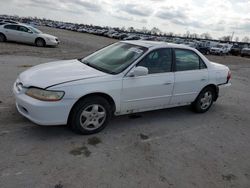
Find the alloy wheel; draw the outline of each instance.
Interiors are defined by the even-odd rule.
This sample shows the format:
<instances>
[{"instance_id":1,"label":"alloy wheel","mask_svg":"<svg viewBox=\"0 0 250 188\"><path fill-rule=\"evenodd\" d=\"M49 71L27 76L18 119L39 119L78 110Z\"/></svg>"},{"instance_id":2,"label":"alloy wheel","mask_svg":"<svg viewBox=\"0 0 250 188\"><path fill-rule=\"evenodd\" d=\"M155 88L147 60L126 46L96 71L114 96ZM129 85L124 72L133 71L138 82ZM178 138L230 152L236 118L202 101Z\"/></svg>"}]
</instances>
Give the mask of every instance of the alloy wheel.
<instances>
[{"instance_id":1,"label":"alloy wheel","mask_svg":"<svg viewBox=\"0 0 250 188\"><path fill-rule=\"evenodd\" d=\"M212 95L211 91L206 91L203 96L200 100L200 105L201 109L205 110L210 107L210 106L212 102Z\"/></svg>"},{"instance_id":2,"label":"alloy wheel","mask_svg":"<svg viewBox=\"0 0 250 188\"><path fill-rule=\"evenodd\" d=\"M91 131L95 130L102 126L106 119L106 111L104 107L102 105L98 104L94 104L87 106L82 112L80 116L80 125L85 129Z\"/></svg>"}]
</instances>

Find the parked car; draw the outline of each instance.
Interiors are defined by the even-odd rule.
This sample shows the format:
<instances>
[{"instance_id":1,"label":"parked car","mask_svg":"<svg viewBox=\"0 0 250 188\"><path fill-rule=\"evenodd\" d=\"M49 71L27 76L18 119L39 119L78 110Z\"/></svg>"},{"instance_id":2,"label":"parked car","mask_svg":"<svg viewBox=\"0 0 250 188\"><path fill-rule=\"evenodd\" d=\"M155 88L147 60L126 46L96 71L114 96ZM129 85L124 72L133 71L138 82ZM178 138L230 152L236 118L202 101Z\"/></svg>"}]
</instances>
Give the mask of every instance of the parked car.
<instances>
[{"instance_id":1,"label":"parked car","mask_svg":"<svg viewBox=\"0 0 250 188\"><path fill-rule=\"evenodd\" d=\"M241 54L242 47L241 47L238 45L233 45L230 51L230 54L237 56Z\"/></svg>"},{"instance_id":2,"label":"parked car","mask_svg":"<svg viewBox=\"0 0 250 188\"><path fill-rule=\"evenodd\" d=\"M123 40L139 40L141 38L139 36L135 35L130 35L127 37L123 38Z\"/></svg>"},{"instance_id":3,"label":"parked car","mask_svg":"<svg viewBox=\"0 0 250 188\"><path fill-rule=\"evenodd\" d=\"M217 46L211 48L210 51L211 54L219 55L223 55L228 54L230 50L229 50L227 46L222 44L218 44Z\"/></svg>"},{"instance_id":4,"label":"parked car","mask_svg":"<svg viewBox=\"0 0 250 188\"><path fill-rule=\"evenodd\" d=\"M12 20L3 20L0 22L10 23L15 24L17 24L20 23Z\"/></svg>"},{"instance_id":5,"label":"parked car","mask_svg":"<svg viewBox=\"0 0 250 188\"><path fill-rule=\"evenodd\" d=\"M243 48L241 52L241 56L243 57L246 56L250 56L250 48Z\"/></svg>"},{"instance_id":6,"label":"parked car","mask_svg":"<svg viewBox=\"0 0 250 188\"><path fill-rule=\"evenodd\" d=\"M68 60L42 64L31 68L20 74L14 84L13 90L16 100L16 107L21 114L37 124L44 125L56 125L67 124L74 130L83 134L90 134L99 132L105 127L110 119L114 115L120 115L159 109L187 105L191 104L196 112L203 113L207 111L211 106L230 84L230 71L228 67L210 61L195 49L182 45L170 44L162 42L140 41L124 41L113 44L98 51L82 59Z\"/></svg>"},{"instance_id":7,"label":"parked car","mask_svg":"<svg viewBox=\"0 0 250 188\"><path fill-rule=\"evenodd\" d=\"M199 46L195 48L197 49L197 50L203 54L207 55L210 54L210 50L212 50L208 47Z\"/></svg>"},{"instance_id":8,"label":"parked car","mask_svg":"<svg viewBox=\"0 0 250 188\"><path fill-rule=\"evenodd\" d=\"M39 47L43 47L47 45L50 46L57 46L59 43L59 41L57 37L47 34L46 34L39 30L31 26L26 25L22 24L3 24L5 25L0 25L0 42L9 41L13 41L25 43L34 44Z\"/></svg>"}]
</instances>

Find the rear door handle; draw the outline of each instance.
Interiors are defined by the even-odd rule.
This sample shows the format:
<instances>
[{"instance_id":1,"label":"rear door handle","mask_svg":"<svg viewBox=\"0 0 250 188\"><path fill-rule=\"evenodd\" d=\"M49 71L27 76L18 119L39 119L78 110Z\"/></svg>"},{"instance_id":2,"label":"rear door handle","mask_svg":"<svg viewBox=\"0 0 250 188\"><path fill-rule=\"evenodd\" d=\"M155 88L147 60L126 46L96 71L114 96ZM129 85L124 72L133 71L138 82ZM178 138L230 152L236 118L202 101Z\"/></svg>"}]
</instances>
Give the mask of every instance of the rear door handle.
<instances>
[{"instance_id":1,"label":"rear door handle","mask_svg":"<svg viewBox=\"0 0 250 188\"><path fill-rule=\"evenodd\" d=\"M162 85L168 85L173 84L171 82L167 82Z\"/></svg>"},{"instance_id":2,"label":"rear door handle","mask_svg":"<svg viewBox=\"0 0 250 188\"><path fill-rule=\"evenodd\" d=\"M207 81L207 79L206 78L202 78L201 81Z\"/></svg>"}]
</instances>

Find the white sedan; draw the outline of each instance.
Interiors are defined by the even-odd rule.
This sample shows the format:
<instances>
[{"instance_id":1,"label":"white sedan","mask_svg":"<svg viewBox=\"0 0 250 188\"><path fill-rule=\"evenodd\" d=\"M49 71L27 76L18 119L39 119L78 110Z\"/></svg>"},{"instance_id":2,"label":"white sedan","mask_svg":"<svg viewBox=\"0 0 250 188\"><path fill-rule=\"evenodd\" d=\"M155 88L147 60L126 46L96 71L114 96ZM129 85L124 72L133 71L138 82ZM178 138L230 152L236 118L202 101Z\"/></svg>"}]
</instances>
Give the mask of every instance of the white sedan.
<instances>
[{"instance_id":1,"label":"white sedan","mask_svg":"<svg viewBox=\"0 0 250 188\"><path fill-rule=\"evenodd\" d=\"M26 43L30 44L34 44L39 47L50 46L57 46L59 43L59 41L57 37L47 34L46 34L39 30L31 26L30 26L23 24L19 24L5 23L7 24L0 25L0 42L11 41Z\"/></svg>"},{"instance_id":2,"label":"white sedan","mask_svg":"<svg viewBox=\"0 0 250 188\"><path fill-rule=\"evenodd\" d=\"M67 124L74 130L83 134L90 134L98 132L106 126L112 115L120 115L186 105L192 105L196 112L202 113L207 111L218 97L230 85L230 72L229 68L223 65L211 62L204 56L196 50L183 45L170 44L162 42L136 41L124 41L113 44L98 51L85 58L48 63L39 65L31 68L20 74L15 83L13 89L16 99L16 105L18 110L21 114L37 124L44 125L56 125Z\"/></svg>"}]
</instances>

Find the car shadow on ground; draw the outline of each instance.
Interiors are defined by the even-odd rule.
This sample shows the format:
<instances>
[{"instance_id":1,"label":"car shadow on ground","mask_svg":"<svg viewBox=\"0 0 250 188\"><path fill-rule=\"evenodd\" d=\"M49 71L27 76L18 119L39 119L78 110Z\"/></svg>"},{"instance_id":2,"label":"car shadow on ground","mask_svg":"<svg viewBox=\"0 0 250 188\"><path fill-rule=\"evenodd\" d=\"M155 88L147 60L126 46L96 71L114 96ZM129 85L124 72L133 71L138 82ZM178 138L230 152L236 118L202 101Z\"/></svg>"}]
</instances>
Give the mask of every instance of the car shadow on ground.
<instances>
[{"instance_id":1,"label":"car shadow on ground","mask_svg":"<svg viewBox=\"0 0 250 188\"><path fill-rule=\"evenodd\" d=\"M27 46L39 48L55 48L58 46L50 46L38 47L34 44L26 43L11 41L6 41L3 43L14 45L19 45L20 47L23 46Z\"/></svg>"},{"instance_id":2,"label":"car shadow on ground","mask_svg":"<svg viewBox=\"0 0 250 188\"><path fill-rule=\"evenodd\" d=\"M132 132L128 129L144 130L153 126L155 130L159 126L166 126L170 127L173 122L180 119L184 120L193 116L198 115L192 112L190 106L179 107L167 109L152 111L140 113L129 115L118 116L113 118L105 129L99 133L93 135L102 136L112 134L120 134L126 132ZM30 126L25 128L26 133L33 138L44 139L56 139L60 138L69 139L73 137L88 137L90 136L77 134L70 129L70 128L65 125L59 126L40 126L30 122Z\"/></svg>"}]
</instances>

